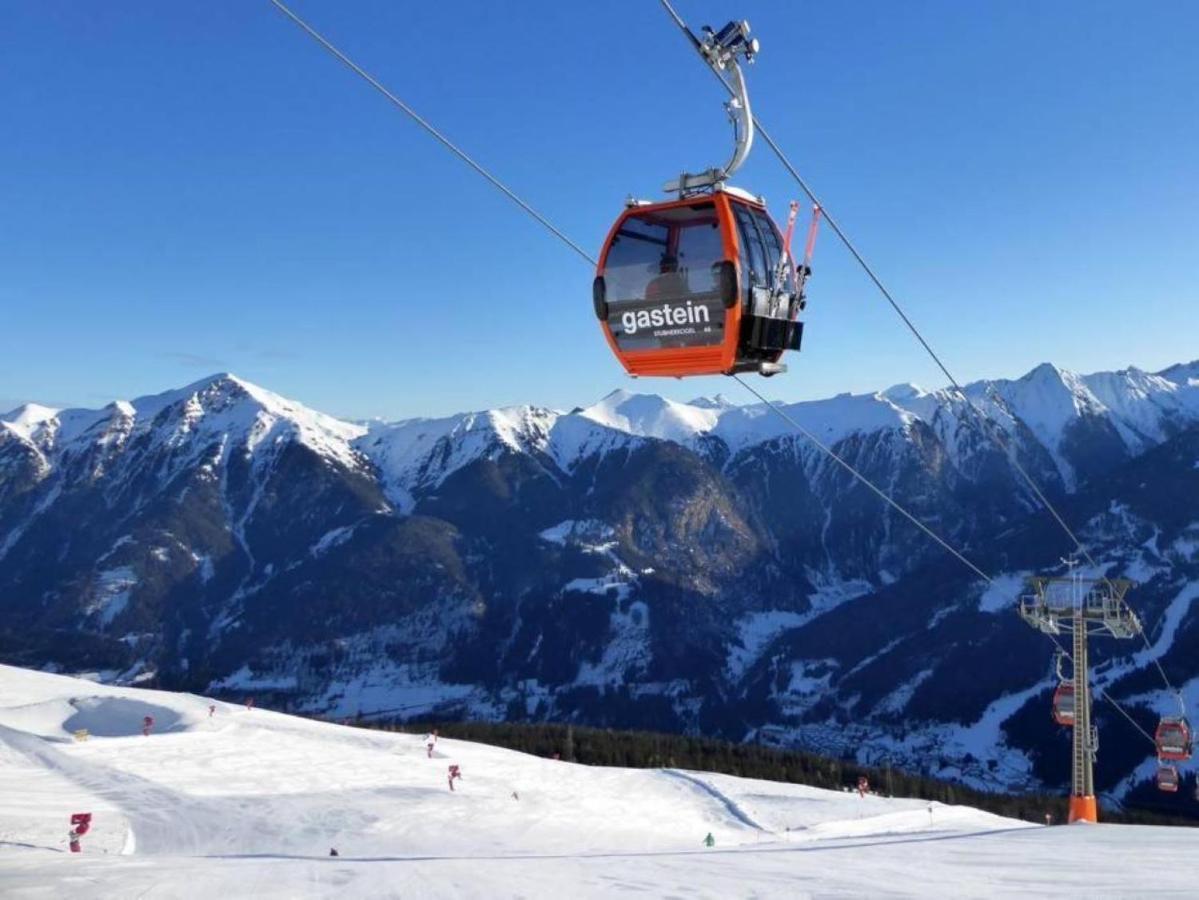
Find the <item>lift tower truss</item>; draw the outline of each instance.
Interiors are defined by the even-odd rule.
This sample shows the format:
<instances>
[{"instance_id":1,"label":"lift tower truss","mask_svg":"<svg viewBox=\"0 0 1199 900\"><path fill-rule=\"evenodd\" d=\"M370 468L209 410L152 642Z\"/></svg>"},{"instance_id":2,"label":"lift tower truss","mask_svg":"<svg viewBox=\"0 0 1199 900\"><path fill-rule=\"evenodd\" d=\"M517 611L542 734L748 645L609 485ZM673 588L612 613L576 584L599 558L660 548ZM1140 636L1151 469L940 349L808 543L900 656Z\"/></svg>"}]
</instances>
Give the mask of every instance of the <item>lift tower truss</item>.
<instances>
[{"instance_id":1,"label":"lift tower truss","mask_svg":"<svg viewBox=\"0 0 1199 900\"><path fill-rule=\"evenodd\" d=\"M1097 822L1098 808L1094 789L1093 766L1098 747L1098 731L1092 723L1088 660L1088 638L1094 634L1126 639L1141 633L1141 623L1124 598L1133 583L1125 579L1085 578L1075 571L1075 561L1068 560L1069 575L1065 577L1033 577L1029 582L1031 594L1021 598L1018 610L1021 617L1033 627L1055 638L1064 633L1071 634L1074 695L1074 719L1072 729L1072 778L1068 820Z\"/></svg>"}]
</instances>

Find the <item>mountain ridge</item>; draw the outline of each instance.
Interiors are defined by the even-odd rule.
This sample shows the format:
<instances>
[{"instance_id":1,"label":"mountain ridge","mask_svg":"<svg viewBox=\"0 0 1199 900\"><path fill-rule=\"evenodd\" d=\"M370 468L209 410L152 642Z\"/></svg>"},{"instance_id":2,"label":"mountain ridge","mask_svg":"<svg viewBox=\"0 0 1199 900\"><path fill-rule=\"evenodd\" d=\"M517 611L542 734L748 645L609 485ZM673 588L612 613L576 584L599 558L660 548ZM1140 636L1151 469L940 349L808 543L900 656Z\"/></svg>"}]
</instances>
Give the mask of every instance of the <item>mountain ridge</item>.
<instances>
[{"instance_id":1,"label":"mountain ridge","mask_svg":"<svg viewBox=\"0 0 1199 900\"><path fill-rule=\"evenodd\" d=\"M182 387L128 401L116 400L99 409L57 409L30 402L0 416L0 428L46 452L46 432L53 431L51 439L68 440L98 425L106 412L110 419L151 420L170 405L246 397L271 417L293 420L305 439L351 466L355 450L363 453L394 481L425 480L429 474L412 471L423 448L460 435L479 435L474 453L486 453L490 442L525 451L549 449L549 434L560 420L575 417L625 435L694 444L704 438L717 437L733 452L776 439L793 430L758 403L738 406L723 398L698 398L688 403L617 389L576 413L522 404L446 416L352 422L324 414L224 371ZM1018 430L1013 420L1018 417L1050 452L1060 476L1071 485L1077 481L1073 467L1057 452L1071 422L1089 416L1107 418L1125 445L1139 451L1161 440L1179 419L1199 418L1199 360L1150 373L1135 367L1080 375L1043 362L1019 378L975 381L963 386L966 397L1012 437ZM942 440L951 437L949 426L937 420L949 414L960 429L962 401L950 389L927 390L906 382L875 392L776 404L826 442L834 443L853 434L892 428L906 429L917 419L940 429ZM551 455L560 466L569 466L590 437L575 427L570 432L583 446ZM470 451L457 460L448 460L440 477L476 458Z\"/></svg>"},{"instance_id":2,"label":"mountain ridge","mask_svg":"<svg viewBox=\"0 0 1199 900\"><path fill-rule=\"evenodd\" d=\"M0 658L29 665L103 669L113 680L263 694L288 709L343 715L394 708L491 718L556 719L603 726L654 727L819 749L999 787L1054 784L1053 736L1029 711L1049 689L1048 650L1007 609L1028 573L1052 569L1067 547L1016 469L1031 472L1108 569L1141 574L1138 608L1169 626L1159 653L1199 702L1199 675L1186 648L1199 643L1199 625L1188 616L1199 528L1176 498L1199 494L1199 363L1148 373L1135 368L1080 376L1046 364L1017 379L976 382L964 388L972 406L951 391L902 386L781 407L997 579L988 593L955 561L765 407L716 399L685 403L620 390L571 413L528 405L398 422L344 422L226 373L172 391L85 411L24 405L0 418ZM1110 667L1108 688L1147 710L1163 708L1147 658ZM1106 785L1133 793L1146 758L1121 753ZM952 690L974 647L985 662L971 690ZM1005 436L1003 453L981 432L980 412ZM1003 765L994 771L976 763L984 749Z\"/></svg>"}]
</instances>

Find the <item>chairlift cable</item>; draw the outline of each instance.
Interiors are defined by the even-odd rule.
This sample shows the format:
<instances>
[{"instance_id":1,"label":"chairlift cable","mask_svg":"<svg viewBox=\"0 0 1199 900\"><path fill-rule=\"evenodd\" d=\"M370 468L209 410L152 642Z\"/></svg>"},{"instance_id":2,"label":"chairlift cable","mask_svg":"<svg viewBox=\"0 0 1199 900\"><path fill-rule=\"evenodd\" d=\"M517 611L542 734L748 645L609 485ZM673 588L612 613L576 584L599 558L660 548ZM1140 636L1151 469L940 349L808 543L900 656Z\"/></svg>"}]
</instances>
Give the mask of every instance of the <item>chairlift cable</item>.
<instances>
[{"instance_id":1,"label":"chairlift cable","mask_svg":"<svg viewBox=\"0 0 1199 900\"><path fill-rule=\"evenodd\" d=\"M835 462L847 470L879 497L905 517L987 583L992 583L993 579L896 501L875 485L835 451L820 441L816 436L783 410L768 400L755 388L742 379L739 374L731 376L763 403L768 408L815 445Z\"/></svg>"},{"instance_id":2,"label":"chairlift cable","mask_svg":"<svg viewBox=\"0 0 1199 900\"><path fill-rule=\"evenodd\" d=\"M755 128L810 201L821 208L824 219L869 279L879 291L972 412L981 419L986 418L967 396L960 384L884 283L840 226L836 219L769 134L755 112L753 117ZM1095 564L1089 553L1018 460L1012 458L1013 465L1029 485L1038 499L1051 513L1070 538L1087 557L1089 562ZM692 45L696 44L695 38L668 0L659 1L678 27L683 31ZM1009 457L1008 448L984 426L983 433ZM731 94L732 89L716 70L712 69L713 74Z\"/></svg>"},{"instance_id":3,"label":"chairlift cable","mask_svg":"<svg viewBox=\"0 0 1199 900\"><path fill-rule=\"evenodd\" d=\"M1103 687L1096 685L1094 689L1098 691L1100 698L1105 699L1112 704L1123 717L1142 735L1156 747L1156 739L1139 724L1135 720L1114 697L1109 694ZM1055 635L1047 633L1045 634L1054 644L1063 657L1073 663L1073 659L1071 655L1060 642Z\"/></svg>"},{"instance_id":4,"label":"chairlift cable","mask_svg":"<svg viewBox=\"0 0 1199 900\"><path fill-rule=\"evenodd\" d=\"M592 265L596 265L596 259L490 172L450 140L405 102L357 64L279 0L269 1L339 61L378 91L393 104L579 256ZM794 167L754 115L755 127L812 202L821 209L823 216L835 233L927 352L973 412L985 421L985 417L974 405L925 339ZM738 376L734 376L738 382L817 447L986 582L991 583L993 579L849 463L820 441L809 431ZM1093 559L1025 471L1013 458L1013 464L1092 564L1098 568ZM1100 687L1100 695L1108 700L1146 737L1154 741L1114 698ZM694 44L694 38L667 0L660 0L666 10ZM1154 661L1167 684L1181 700L1181 694L1173 687L1156 657ZM717 74L726 89L733 89Z\"/></svg>"},{"instance_id":5,"label":"chairlift cable","mask_svg":"<svg viewBox=\"0 0 1199 900\"><path fill-rule=\"evenodd\" d=\"M420 115L411 107L358 65L295 13L279 0L269 1L337 59L363 79L460 159L468 165L580 256L594 266L597 262L590 254L567 236L540 213Z\"/></svg>"},{"instance_id":6,"label":"chairlift cable","mask_svg":"<svg viewBox=\"0 0 1199 900\"><path fill-rule=\"evenodd\" d=\"M845 232L764 126L757 114L752 113L754 128L810 201L821 209L824 219L843 245L942 373L980 426L983 435L1005 455L1037 499L1057 523L1092 567L1099 571L1100 566L1087 548L1067 523L1062 515L1041 489L1034 478L1020 462L986 416L967 395L963 387ZM660 0L661 5L694 49L699 53L700 43L668 0ZM1169 679L1158 659L1154 658L1154 662L1165 684L1183 706L1184 701L1181 693ZM734 89L717 69L708 67L730 95L734 95ZM1147 649L1152 649L1144 632L1139 629ZM1103 580L1111 586L1110 580L1101 573Z\"/></svg>"},{"instance_id":7,"label":"chairlift cable","mask_svg":"<svg viewBox=\"0 0 1199 900\"><path fill-rule=\"evenodd\" d=\"M331 54L382 94L447 148L483 176L487 181L506 195L547 230L592 265L596 265L595 259L467 154L453 143L425 119L417 114L410 106L363 69L279 0L270 0L274 5ZM991 578L863 474L821 442L784 412L771 404L756 390L739 377L735 376L742 385L826 454L963 563L985 581L990 582Z\"/></svg>"}]
</instances>

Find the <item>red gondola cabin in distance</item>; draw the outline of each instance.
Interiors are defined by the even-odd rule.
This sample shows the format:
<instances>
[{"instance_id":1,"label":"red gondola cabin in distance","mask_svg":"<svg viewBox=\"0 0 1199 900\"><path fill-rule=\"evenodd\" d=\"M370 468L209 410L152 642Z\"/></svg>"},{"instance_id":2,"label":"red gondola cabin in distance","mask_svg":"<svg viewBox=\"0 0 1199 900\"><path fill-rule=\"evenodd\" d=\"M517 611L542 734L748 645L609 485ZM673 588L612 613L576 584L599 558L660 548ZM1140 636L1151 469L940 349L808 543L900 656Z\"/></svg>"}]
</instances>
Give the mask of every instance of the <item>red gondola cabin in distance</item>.
<instances>
[{"instance_id":1,"label":"red gondola cabin in distance","mask_svg":"<svg viewBox=\"0 0 1199 900\"><path fill-rule=\"evenodd\" d=\"M1156 775L1156 782L1158 789L1164 792L1173 793L1178 792L1180 784L1180 776L1177 768L1171 765L1159 764Z\"/></svg>"},{"instance_id":2,"label":"red gondola cabin in distance","mask_svg":"<svg viewBox=\"0 0 1199 900\"><path fill-rule=\"evenodd\" d=\"M1058 686L1054 693L1052 709L1053 718L1059 725L1071 726L1075 725L1076 697L1073 683L1065 682Z\"/></svg>"},{"instance_id":3,"label":"red gondola cabin in distance","mask_svg":"<svg viewBox=\"0 0 1199 900\"><path fill-rule=\"evenodd\" d=\"M1155 734L1155 742L1159 759L1173 761L1186 761L1191 758L1193 751L1193 741L1191 729L1188 721L1181 717L1165 717L1160 721Z\"/></svg>"},{"instance_id":4,"label":"red gondola cabin in distance","mask_svg":"<svg viewBox=\"0 0 1199 900\"><path fill-rule=\"evenodd\" d=\"M768 376L784 369L778 362L785 350L799 350L803 327L796 317L802 306L802 271L799 278L783 238L761 200L729 186L661 203L632 202L612 227L600 255L593 291L594 308L612 350L630 375L675 377L755 371Z\"/></svg>"}]
</instances>

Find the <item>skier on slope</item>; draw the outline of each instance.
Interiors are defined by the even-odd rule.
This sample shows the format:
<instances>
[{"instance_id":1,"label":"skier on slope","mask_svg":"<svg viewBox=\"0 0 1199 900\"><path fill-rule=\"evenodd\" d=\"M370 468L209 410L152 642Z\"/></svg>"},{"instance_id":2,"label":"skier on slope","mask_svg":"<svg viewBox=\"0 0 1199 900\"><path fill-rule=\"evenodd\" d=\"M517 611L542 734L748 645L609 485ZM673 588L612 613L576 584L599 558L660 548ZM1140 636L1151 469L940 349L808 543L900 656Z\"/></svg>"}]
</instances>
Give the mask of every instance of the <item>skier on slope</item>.
<instances>
[{"instance_id":1,"label":"skier on slope","mask_svg":"<svg viewBox=\"0 0 1199 900\"><path fill-rule=\"evenodd\" d=\"M153 728L155 721L153 715L145 715L143 718L143 725L142 730L143 736L149 736Z\"/></svg>"},{"instance_id":2,"label":"skier on slope","mask_svg":"<svg viewBox=\"0 0 1199 900\"><path fill-rule=\"evenodd\" d=\"M431 759L438 739L438 729L434 728L425 737L425 742L427 749L427 757Z\"/></svg>"},{"instance_id":3,"label":"skier on slope","mask_svg":"<svg viewBox=\"0 0 1199 900\"><path fill-rule=\"evenodd\" d=\"M448 784L451 791L455 791L454 784L454 780L463 778L458 764L451 764L448 768Z\"/></svg>"}]
</instances>

